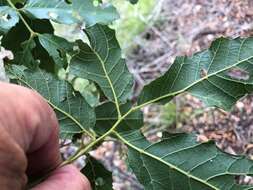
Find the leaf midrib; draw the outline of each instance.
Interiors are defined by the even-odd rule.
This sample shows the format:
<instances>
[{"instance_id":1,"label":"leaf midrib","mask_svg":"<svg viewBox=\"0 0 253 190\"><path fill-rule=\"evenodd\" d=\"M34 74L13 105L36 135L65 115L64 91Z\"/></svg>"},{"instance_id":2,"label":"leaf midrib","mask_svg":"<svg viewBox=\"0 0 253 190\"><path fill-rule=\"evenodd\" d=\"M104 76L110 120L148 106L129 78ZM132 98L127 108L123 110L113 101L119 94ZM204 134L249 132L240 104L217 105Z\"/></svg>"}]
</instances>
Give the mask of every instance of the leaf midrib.
<instances>
[{"instance_id":1,"label":"leaf midrib","mask_svg":"<svg viewBox=\"0 0 253 190\"><path fill-rule=\"evenodd\" d=\"M118 120L118 118L116 117L113 118L113 117L109 118L97 118L97 121L105 121ZM129 118L125 119L122 121L133 120L140 120L140 118L130 118L128 119Z\"/></svg>"},{"instance_id":2,"label":"leaf midrib","mask_svg":"<svg viewBox=\"0 0 253 190\"><path fill-rule=\"evenodd\" d=\"M104 60L101 57L92 46L90 48L92 51L96 56L99 60L100 64L101 63L103 71L111 89L113 94L115 104L118 114L118 118L122 117L121 116L121 111L120 111L118 99L116 93L112 82L108 74L106 69ZM103 30L99 30L102 31L105 39L106 39L107 43L107 47L109 47L107 39L107 36L105 35Z\"/></svg>"},{"instance_id":3,"label":"leaf midrib","mask_svg":"<svg viewBox=\"0 0 253 190\"><path fill-rule=\"evenodd\" d=\"M123 143L137 151L141 154L143 154L162 163L171 168L171 169L175 169L177 171L181 173L189 178L191 178L197 181L214 189L215 190L221 190L211 184L207 183L207 181L201 179L179 168L168 162L167 162L156 156L151 154L151 153L144 151L146 150L141 149L129 142L122 136L117 132L115 130L114 133Z\"/></svg>"}]
</instances>

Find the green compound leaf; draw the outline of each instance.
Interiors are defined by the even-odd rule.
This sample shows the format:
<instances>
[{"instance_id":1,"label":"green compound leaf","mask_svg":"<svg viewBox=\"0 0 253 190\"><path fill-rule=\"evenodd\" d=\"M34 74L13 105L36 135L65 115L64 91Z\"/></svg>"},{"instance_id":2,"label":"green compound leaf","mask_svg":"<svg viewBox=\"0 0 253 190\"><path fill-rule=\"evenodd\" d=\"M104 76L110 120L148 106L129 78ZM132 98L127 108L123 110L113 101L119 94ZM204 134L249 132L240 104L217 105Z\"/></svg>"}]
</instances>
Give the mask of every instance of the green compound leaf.
<instances>
[{"instance_id":1,"label":"green compound leaf","mask_svg":"<svg viewBox=\"0 0 253 190\"><path fill-rule=\"evenodd\" d=\"M96 24L109 24L113 21L119 19L120 16L119 15L115 7L114 7L110 4L102 5L100 4L94 7L93 0L73 0L73 13L80 21L85 23L87 27L92 26Z\"/></svg>"},{"instance_id":2,"label":"green compound leaf","mask_svg":"<svg viewBox=\"0 0 253 190\"><path fill-rule=\"evenodd\" d=\"M112 180L112 173L105 168L101 163L90 156L89 156L87 160L87 164L81 172L88 178L91 184L93 190L113 190L112 185L113 181Z\"/></svg>"},{"instance_id":3,"label":"green compound leaf","mask_svg":"<svg viewBox=\"0 0 253 190\"><path fill-rule=\"evenodd\" d=\"M65 137L77 133L85 132L90 134L89 129L94 127L95 123L95 116L94 111L80 95L73 90L70 84L65 81L59 80L55 76L40 69L30 71L23 66L14 65L6 67L7 72L13 81L14 80L19 84L30 88L35 90L39 93L45 98L55 111L57 115L61 129L61 135Z\"/></svg>"},{"instance_id":4,"label":"green compound leaf","mask_svg":"<svg viewBox=\"0 0 253 190\"><path fill-rule=\"evenodd\" d=\"M109 130L111 126L116 123L118 119L117 110L114 103L110 102L106 102L95 109L97 119L95 128L94 128L97 132L102 134ZM143 125L143 115L141 111L137 111L128 115L118 126L118 131L122 132L123 131L127 131L141 128ZM132 105L129 101L125 104L120 106L120 110L123 115L129 111L132 106Z\"/></svg>"},{"instance_id":5,"label":"green compound leaf","mask_svg":"<svg viewBox=\"0 0 253 190\"><path fill-rule=\"evenodd\" d=\"M91 47L89 45L79 41L80 52L73 57L70 64L70 73L76 76L94 81L99 85L104 93L109 99L111 101L115 102L124 103L131 96L134 82L133 77L130 73L128 69L124 59L121 58L121 50L115 36L115 32L106 26L96 25L85 30L88 36L90 41Z\"/></svg>"},{"instance_id":6,"label":"green compound leaf","mask_svg":"<svg viewBox=\"0 0 253 190\"><path fill-rule=\"evenodd\" d=\"M69 3L68 5L65 0L28 0L28 1L25 6L22 10L29 16L32 18L43 19L49 19L56 22L64 24L71 24L76 23L77 19L72 16L72 7Z\"/></svg>"},{"instance_id":7,"label":"green compound leaf","mask_svg":"<svg viewBox=\"0 0 253 190\"><path fill-rule=\"evenodd\" d=\"M2 33L6 33L19 22L19 17L15 10L10 7L6 6L0 6L0 34Z\"/></svg>"},{"instance_id":8,"label":"green compound leaf","mask_svg":"<svg viewBox=\"0 0 253 190\"><path fill-rule=\"evenodd\" d=\"M41 34L40 36L39 34L39 39L40 43L46 50L53 59L57 66L62 67L66 67L67 65L67 54L71 55L72 54L74 53L74 48L73 50L74 44L70 42L69 42L65 39L60 37L49 34Z\"/></svg>"},{"instance_id":9,"label":"green compound leaf","mask_svg":"<svg viewBox=\"0 0 253 190\"><path fill-rule=\"evenodd\" d=\"M138 131L132 131L132 132L117 136L129 147L128 156L128 163L139 180L146 190L244 190L253 189L253 186L240 185L236 183L235 176L244 175L253 175L253 162L241 156L234 156L223 152L218 149L213 142L201 143L196 142L196 135L181 134L167 135L159 142L153 144L147 141L143 135Z\"/></svg>"},{"instance_id":10,"label":"green compound leaf","mask_svg":"<svg viewBox=\"0 0 253 190\"><path fill-rule=\"evenodd\" d=\"M170 99L174 96L184 92L189 92L200 99L208 106L216 106L228 110L235 104L235 102L246 94L252 91L253 77L253 38L249 38L243 39L239 38L232 40L221 38L212 43L211 47L207 50L196 54L191 57L178 57L167 73L166 73L160 78L152 82L148 85L144 87L144 89L139 98L139 104L146 104ZM235 70L241 74L238 76L233 76L233 72Z\"/></svg>"}]
</instances>

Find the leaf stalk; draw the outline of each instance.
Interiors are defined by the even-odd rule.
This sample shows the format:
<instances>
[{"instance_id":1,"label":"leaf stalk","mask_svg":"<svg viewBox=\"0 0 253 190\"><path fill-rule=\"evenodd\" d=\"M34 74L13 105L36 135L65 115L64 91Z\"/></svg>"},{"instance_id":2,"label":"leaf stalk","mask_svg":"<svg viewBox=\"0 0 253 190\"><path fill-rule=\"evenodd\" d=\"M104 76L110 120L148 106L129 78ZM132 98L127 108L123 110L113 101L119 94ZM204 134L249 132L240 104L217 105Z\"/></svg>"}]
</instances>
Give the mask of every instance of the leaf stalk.
<instances>
[{"instance_id":1,"label":"leaf stalk","mask_svg":"<svg viewBox=\"0 0 253 190\"><path fill-rule=\"evenodd\" d=\"M13 3L12 4L11 0L7 0L8 4L15 10L24 24L29 31L30 33L30 39L35 38L33 37L38 36L38 35L39 34L34 31L33 30L26 21L22 14L21 14L19 9L17 9Z\"/></svg>"},{"instance_id":2,"label":"leaf stalk","mask_svg":"<svg viewBox=\"0 0 253 190\"><path fill-rule=\"evenodd\" d=\"M116 129L119 125L127 116L135 111L137 111L139 108L136 109L136 107L131 109L127 112L127 113L120 117L117 121L112 127L111 129L101 136L84 148L83 147L78 150L75 155L74 155L62 163L60 166L61 167L74 162L76 160L82 156L88 153L92 148L103 140L108 136L115 132Z\"/></svg>"}]
</instances>

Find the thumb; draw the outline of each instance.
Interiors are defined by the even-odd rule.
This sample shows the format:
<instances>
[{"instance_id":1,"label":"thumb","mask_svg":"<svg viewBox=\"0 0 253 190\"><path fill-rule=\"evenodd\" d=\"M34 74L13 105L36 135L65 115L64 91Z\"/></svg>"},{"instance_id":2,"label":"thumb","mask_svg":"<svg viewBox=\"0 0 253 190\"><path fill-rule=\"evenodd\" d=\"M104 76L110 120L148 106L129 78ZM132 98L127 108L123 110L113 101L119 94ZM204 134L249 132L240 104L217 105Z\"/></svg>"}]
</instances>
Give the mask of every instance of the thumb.
<instances>
[{"instance_id":1,"label":"thumb","mask_svg":"<svg viewBox=\"0 0 253 190\"><path fill-rule=\"evenodd\" d=\"M43 182L32 189L33 190L71 190L69 189L78 190L91 190L90 184L87 178L79 172L77 168L72 165L68 165L57 169L51 173L51 174L46 181Z\"/></svg>"}]
</instances>

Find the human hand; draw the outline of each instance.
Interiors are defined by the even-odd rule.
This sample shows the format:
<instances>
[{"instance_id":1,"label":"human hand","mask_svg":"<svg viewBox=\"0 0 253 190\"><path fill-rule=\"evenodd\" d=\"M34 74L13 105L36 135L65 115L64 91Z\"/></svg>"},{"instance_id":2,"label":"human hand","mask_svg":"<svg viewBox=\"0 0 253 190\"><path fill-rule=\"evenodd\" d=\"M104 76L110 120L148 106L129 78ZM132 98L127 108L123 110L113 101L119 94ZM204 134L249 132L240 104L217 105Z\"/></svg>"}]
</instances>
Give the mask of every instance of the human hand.
<instances>
[{"instance_id":1,"label":"human hand","mask_svg":"<svg viewBox=\"0 0 253 190\"><path fill-rule=\"evenodd\" d=\"M61 159L59 149L59 129L57 120L54 112L42 97L37 93L23 87L0 82L0 150L0 184L1 190L20 190L25 188L27 181L27 176L33 176L42 175L58 167L61 163ZM33 190L91 190L88 180L72 165L68 165L54 170L45 181L33 188Z\"/></svg>"}]
</instances>

